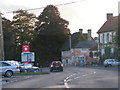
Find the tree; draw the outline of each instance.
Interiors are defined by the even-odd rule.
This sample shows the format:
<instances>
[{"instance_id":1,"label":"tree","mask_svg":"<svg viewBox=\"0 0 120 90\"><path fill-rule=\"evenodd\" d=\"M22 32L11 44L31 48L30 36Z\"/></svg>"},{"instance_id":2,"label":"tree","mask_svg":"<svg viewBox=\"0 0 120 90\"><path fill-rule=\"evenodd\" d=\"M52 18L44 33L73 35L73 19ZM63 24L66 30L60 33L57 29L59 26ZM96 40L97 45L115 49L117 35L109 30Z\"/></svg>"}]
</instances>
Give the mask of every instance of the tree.
<instances>
[{"instance_id":1,"label":"tree","mask_svg":"<svg viewBox=\"0 0 120 90\"><path fill-rule=\"evenodd\" d=\"M28 11L21 10L19 10L13 13L17 14L13 17L12 25L13 29L14 27L15 37L17 44L30 44L30 42L34 39L35 33L34 29L35 27L36 16L34 14L30 13L26 12Z\"/></svg>"},{"instance_id":2,"label":"tree","mask_svg":"<svg viewBox=\"0 0 120 90\"><path fill-rule=\"evenodd\" d=\"M106 46L105 49L105 57L106 59L111 58L111 46Z\"/></svg>"},{"instance_id":3,"label":"tree","mask_svg":"<svg viewBox=\"0 0 120 90\"><path fill-rule=\"evenodd\" d=\"M12 30L11 21L3 17L2 20L3 31L4 41L4 56L5 60L9 59L13 59L14 55L14 39L13 34L14 32Z\"/></svg>"},{"instance_id":4,"label":"tree","mask_svg":"<svg viewBox=\"0 0 120 90\"><path fill-rule=\"evenodd\" d=\"M69 23L69 22L65 20L60 17L60 14L57 8L53 5L48 5L48 6L44 8L43 12L39 15L38 20L38 22L36 24L37 27L36 30L38 34L37 38L36 39L33 44L34 49L35 47L35 51L36 51L38 56L36 57L41 61L37 61L40 62L41 64L41 62L45 64L45 63L49 63L53 60L60 60L61 54L60 50L64 42L68 39L68 35L70 32L70 31L67 27Z\"/></svg>"},{"instance_id":5,"label":"tree","mask_svg":"<svg viewBox=\"0 0 120 90\"><path fill-rule=\"evenodd\" d=\"M117 46L118 50L117 48L118 52L117 50L118 54L118 56L117 54L119 62L120 60L120 15L119 13L118 20L118 24L117 37Z\"/></svg>"},{"instance_id":6,"label":"tree","mask_svg":"<svg viewBox=\"0 0 120 90\"><path fill-rule=\"evenodd\" d=\"M22 10L19 10L14 12L15 14L15 16L13 18L12 25L14 34L15 44L16 48L15 46L15 57L13 57L17 60L20 60L21 52L21 45L26 45L31 44L31 43L34 39L36 35L36 31L34 30L35 26L36 16L34 14L30 13L29 13L26 11Z\"/></svg>"}]
</instances>

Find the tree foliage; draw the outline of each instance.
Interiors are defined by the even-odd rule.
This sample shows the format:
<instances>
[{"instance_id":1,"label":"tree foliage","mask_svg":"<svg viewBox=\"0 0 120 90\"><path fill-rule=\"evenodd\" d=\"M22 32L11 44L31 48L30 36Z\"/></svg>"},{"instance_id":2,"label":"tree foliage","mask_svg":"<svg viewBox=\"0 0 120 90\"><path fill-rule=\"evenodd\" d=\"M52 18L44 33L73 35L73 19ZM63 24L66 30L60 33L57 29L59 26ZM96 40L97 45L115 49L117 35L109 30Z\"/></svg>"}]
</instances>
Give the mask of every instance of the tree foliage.
<instances>
[{"instance_id":1,"label":"tree foliage","mask_svg":"<svg viewBox=\"0 0 120 90\"><path fill-rule=\"evenodd\" d=\"M13 58L16 60L20 60L21 58L21 49L22 51L21 47L22 47L21 45L31 44L31 43L34 39L34 38L36 35L36 31L34 30L35 26L36 16L34 14L30 13L26 12L28 11L21 10L19 10L15 12L14 11L15 15L13 18L12 22L12 26L14 34L13 37L14 35L14 41L15 45L14 52L15 57Z\"/></svg>"},{"instance_id":2,"label":"tree foliage","mask_svg":"<svg viewBox=\"0 0 120 90\"><path fill-rule=\"evenodd\" d=\"M4 39L4 58L7 59L13 59L14 58L14 54L13 56L14 52L14 40L13 36L14 32L12 30L11 21L3 17L2 20L3 33Z\"/></svg>"},{"instance_id":3,"label":"tree foliage","mask_svg":"<svg viewBox=\"0 0 120 90\"><path fill-rule=\"evenodd\" d=\"M35 27L36 16L34 14L30 13L26 12L28 11L21 10L19 10L13 13L17 14L13 17L12 25L13 29L14 29L16 42L20 44L30 44L30 42L34 39L35 33L34 29Z\"/></svg>"},{"instance_id":4,"label":"tree foliage","mask_svg":"<svg viewBox=\"0 0 120 90\"><path fill-rule=\"evenodd\" d=\"M106 48L105 46L105 57L106 59L111 58L111 46L107 46Z\"/></svg>"},{"instance_id":5,"label":"tree foliage","mask_svg":"<svg viewBox=\"0 0 120 90\"><path fill-rule=\"evenodd\" d=\"M57 8L53 5L48 5L48 6L44 8L43 12L39 15L38 20L38 22L36 24L37 28L36 26L36 30L38 34L38 35L36 39L33 43L34 50L35 50L38 56L37 55L38 62L42 63L45 62L43 63L48 63L52 61L53 60L60 60L61 54L60 55L60 50L63 44L67 39L68 37L68 33L69 35L70 31L67 27L69 23L69 22L60 17L60 14Z\"/></svg>"}]
</instances>

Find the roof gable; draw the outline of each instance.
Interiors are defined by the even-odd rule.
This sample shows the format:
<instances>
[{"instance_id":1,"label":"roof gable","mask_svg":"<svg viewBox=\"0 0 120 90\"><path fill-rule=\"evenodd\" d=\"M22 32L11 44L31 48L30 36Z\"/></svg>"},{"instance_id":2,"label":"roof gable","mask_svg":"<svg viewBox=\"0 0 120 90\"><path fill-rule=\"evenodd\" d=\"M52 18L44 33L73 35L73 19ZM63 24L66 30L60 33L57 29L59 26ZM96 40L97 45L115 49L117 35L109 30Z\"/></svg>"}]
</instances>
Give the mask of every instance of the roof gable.
<instances>
[{"instance_id":1,"label":"roof gable","mask_svg":"<svg viewBox=\"0 0 120 90\"><path fill-rule=\"evenodd\" d=\"M97 33L101 33L106 32L115 31L117 29L118 25L118 16L114 17L113 17L105 22L102 26Z\"/></svg>"}]
</instances>

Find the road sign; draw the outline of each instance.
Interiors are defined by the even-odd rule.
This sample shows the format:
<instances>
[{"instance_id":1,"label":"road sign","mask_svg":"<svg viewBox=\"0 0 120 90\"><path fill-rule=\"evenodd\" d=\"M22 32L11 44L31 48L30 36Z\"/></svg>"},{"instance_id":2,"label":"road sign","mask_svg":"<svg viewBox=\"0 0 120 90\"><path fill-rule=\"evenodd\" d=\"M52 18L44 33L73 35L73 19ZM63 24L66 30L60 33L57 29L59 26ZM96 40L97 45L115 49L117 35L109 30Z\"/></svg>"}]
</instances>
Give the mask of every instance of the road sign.
<instances>
[{"instance_id":1,"label":"road sign","mask_svg":"<svg viewBox=\"0 0 120 90\"><path fill-rule=\"evenodd\" d=\"M21 61L24 62L34 62L35 60L35 53L33 52L22 52L21 55Z\"/></svg>"},{"instance_id":2,"label":"road sign","mask_svg":"<svg viewBox=\"0 0 120 90\"><path fill-rule=\"evenodd\" d=\"M22 45L22 52L30 52L30 45Z\"/></svg>"}]
</instances>

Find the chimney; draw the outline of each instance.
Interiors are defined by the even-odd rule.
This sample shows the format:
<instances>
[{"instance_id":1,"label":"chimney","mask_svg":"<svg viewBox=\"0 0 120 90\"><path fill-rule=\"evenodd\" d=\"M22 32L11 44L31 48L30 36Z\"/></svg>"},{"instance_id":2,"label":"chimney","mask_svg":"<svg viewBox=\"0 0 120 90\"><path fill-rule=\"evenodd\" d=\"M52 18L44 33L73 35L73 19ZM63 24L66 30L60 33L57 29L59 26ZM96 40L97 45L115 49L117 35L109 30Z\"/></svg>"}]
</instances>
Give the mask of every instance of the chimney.
<instances>
[{"instance_id":1,"label":"chimney","mask_svg":"<svg viewBox=\"0 0 120 90\"><path fill-rule=\"evenodd\" d=\"M91 41L92 40L91 33L91 29L86 30L88 31L88 35L87 38L88 36L88 41Z\"/></svg>"},{"instance_id":2,"label":"chimney","mask_svg":"<svg viewBox=\"0 0 120 90\"><path fill-rule=\"evenodd\" d=\"M113 17L113 13L107 13L107 20L109 20Z\"/></svg>"},{"instance_id":3,"label":"chimney","mask_svg":"<svg viewBox=\"0 0 120 90\"><path fill-rule=\"evenodd\" d=\"M83 29L79 29L80 34L82 34Z\"/></svg>"}]
</instances>

